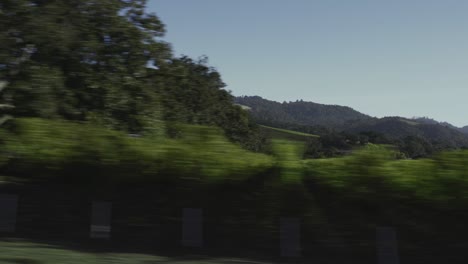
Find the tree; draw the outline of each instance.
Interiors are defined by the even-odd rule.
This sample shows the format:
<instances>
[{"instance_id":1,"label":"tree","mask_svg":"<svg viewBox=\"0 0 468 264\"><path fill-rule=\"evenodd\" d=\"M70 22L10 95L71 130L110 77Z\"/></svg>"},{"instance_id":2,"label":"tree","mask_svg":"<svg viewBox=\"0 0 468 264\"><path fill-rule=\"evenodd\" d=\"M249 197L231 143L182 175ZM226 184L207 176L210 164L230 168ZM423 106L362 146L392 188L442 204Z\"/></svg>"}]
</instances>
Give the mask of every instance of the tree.
<instances>
[{"instance_id":1,"label":"tree","mask_svg":"<svg viewBox=\"0 0 468 264\"><path fill-rule=\"evenodd\" d=\"M153 14L148 14L144 11L146 0L112 0L92 1L75 0L65 1L43 0L7 0L1 2L0 23L0 78L8 82L4 93L15 102L16 107L12 114L19 116L36 116L50 118L59 117L75 120L91 120L114 128L132 131L139 131L159 117L161 111L156 91L149 86L147 64L159 66L171 57L169 45L157 39L165 34L163 23Z\"/></svg>"},{"instance_id":2,"label":"tree","mask_svg":"<svg viewBox=\"0 0 468 264\"><path fill-rule=\"evenodd\" d=\"M406 137L399 143L400 149L407 157L412 158L417 158L426 157L431 154L433 153L433 148L432 144L423 138L415 136L410 136Z\"/></svg>"},{"instance_id":3,"label":"tree","mask_svg":"<svg viewBox=\"0 0 468 264\"><path fill-rule=\"evenodd\" d=\"M241 143L245 147L250 149L259 151L265 143L265 140L249 117L247 112L233 103L233 97L230 92L224 89L226 85L221 78L221 74L215 69L209 66L207 57L201 57L197 61L185 56L178 58L174 58L154 72L152 79L152 85L158 89L164 110L164 120L171 122L178 122L216 126L221 127L224 131L228 138L235 142Z\"/></svg>"},{"instance_id":4,"label":"tree","mask_svg":"<svg viewBox=\"0 0 468 264\"><path fill-rule=\"evenodd\" d=\"M5 0L0 5L0 78L8 83L4 91L4 97L16 103L12 115L21 117L61 118L80 121L88 121L99 125L132 133L166 133L165 121L220 126L230 139L252 149L258 149L263 139L255 131L255 127L245 111L233 104L233 96L227 91L219 73L209 65L206 57L194 60L187 57L173 58L169 45L161 40L165 32L164 24L153 14L145 13L146 0L71 0L67 1L45 0Z\"/></svg>"}]
</instances>

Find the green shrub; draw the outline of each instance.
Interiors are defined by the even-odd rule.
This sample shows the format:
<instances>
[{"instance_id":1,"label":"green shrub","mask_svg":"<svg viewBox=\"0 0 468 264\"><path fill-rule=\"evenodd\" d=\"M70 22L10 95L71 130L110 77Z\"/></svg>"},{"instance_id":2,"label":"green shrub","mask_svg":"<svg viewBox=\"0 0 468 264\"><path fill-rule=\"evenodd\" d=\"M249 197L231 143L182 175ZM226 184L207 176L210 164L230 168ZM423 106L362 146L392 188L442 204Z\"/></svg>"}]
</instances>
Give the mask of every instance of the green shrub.
<instances>
[{"instance_id":1,"label":"green shrub","mask_svg":"<svg viewBox=\"0 0 468 264\"><path fill-rule=\"evenodd\" d=\"M379 146L373 145L360 150L349 156L340 158L309 160L305 161L306 175L320 184L333 188L340 192L347 193L355 197L371 200L379 196L388 199L406 199L422 201L431 201L443 204L468 202L468 151L454 151L442 153L430 159L408 160L397 160L391 149L385 146Z\"/></svg>"},{"instance_id":2,"label":"green shrub","mask_svg":"<svg viewBox=\"0 0 468 264\"><path fill-rule=\"evenodd\" d=\"M305 145L303 142L284 140L280 140L276 139L278 140L273 140L273 151L281 171L281 177L283 182L294 183L301 183L304 170L301 160L305 150Z\"/></svg>"},{"instance_id":3,"label":"green shrub","mask_svg":"<svg viewBox=\"0 0 468 264\"><path fill-rule=\"evenodd\" d=\"M30 119L16 119L7 138L7 131L3 130L3 147L0 161L4 163L2 169L8 173L31 178L51 177L80 179L84 181L93 180L111 180L115 179L124 180L136 180L140 178L146 180L173 177L181 178L188 177L195 178L203 181L234 180L244 179L269 168L273 165L271 157L265 155L249 152L230 142L224 137L219 129L200 126L180 126L181 134L178 139L168 139L160 136L146 137L131 137L123 133L97 127L83 123L78 123L56 120Z\"/></svg>"}]
</instances>

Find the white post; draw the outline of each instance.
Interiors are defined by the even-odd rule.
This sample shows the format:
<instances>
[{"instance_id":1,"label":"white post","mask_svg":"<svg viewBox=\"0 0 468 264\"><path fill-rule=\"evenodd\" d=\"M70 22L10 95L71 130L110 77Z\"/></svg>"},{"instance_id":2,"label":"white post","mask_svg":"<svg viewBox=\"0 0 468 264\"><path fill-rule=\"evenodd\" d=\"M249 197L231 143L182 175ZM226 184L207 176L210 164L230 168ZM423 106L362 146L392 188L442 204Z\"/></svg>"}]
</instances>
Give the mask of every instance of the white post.
<instances>
[{"instance_id":1,"label":"white post","mask_svg":"<svg viewBox=\"0 0 468 264\"><path fill-rule=\"evenodd\" d=\"M90 237L93 238L109 239L111 231L111 214L112 204L109 202L99 202L95 201L92 205L91 221L90 232Z\"/></svg>"}]
</instances>

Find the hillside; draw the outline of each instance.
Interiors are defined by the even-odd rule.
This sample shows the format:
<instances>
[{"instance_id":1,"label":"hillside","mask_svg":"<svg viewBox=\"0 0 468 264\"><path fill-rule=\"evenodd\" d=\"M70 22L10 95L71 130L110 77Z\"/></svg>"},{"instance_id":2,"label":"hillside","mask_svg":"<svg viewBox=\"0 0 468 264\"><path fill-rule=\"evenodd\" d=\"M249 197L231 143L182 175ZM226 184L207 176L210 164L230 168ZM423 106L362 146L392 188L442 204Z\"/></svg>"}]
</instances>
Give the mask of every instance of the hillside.
<instances>
[{"instance_id":1,"label":"hillside","mask_svg":"<svg viewBox=\"0 0 468 264\"><path fill-rule=\"evenodd\" d=\"M468 134L468 126L467 126L460 128L460 131L464 133Z\"/></svg>"},{"instance_id":2,"label":"hillside","mask_svg":"<svg viewBox=\"0 0 468 264\"><path fill-rule=\"evenodd\" d=\"M428 155L438 150L468 147L468 127L458 128L446 122L441 122L428 118L415 118L411 119L400 117L394 117L374 118L359 112L349 107L334 105L326 105L310 102L299 101L278 103L256 96L244 96L235 98L236 103L247 106L252 117L260 124L319 135L339 134L340 140L353 141L353 137L348 135L357 135L359 142L370 140L371 143L390 144L398 145L402 151L411 157L419 157ZM364 134L374 133L371 139Z\"/></svg>"},{"instance_id":3,"label":"hillside","mask_svg":"<svg viewBox=\"0 0 468 264\"><path fill-rule=\"evenodd\" d=\"M260 125L260 128L267 133L276 137L281 138L290 139L294 139L298 138L302 140L304 139L311 138L318 138L319 136L317 135L301 132L290 130L272 127L267 126L263 125Z\"/></svg>"},{"instance_id":4,"label":"hillside","mask_svg":"<svg viewBox=\"0 0 468 264\"><path fill-rule=\"evenodd\" d=\"M288 102L281 103L265 99L258 96L244 96L234 98L236 103L249 107L254 118L260 123L274 124L275 123L289 123L299 125L316 126L339 127L343 126L347 121L371 118L349 107L336 105L328 105L302 101Z\"/></svg>"},{"instance_id":5,"label":"hillside","mask_svg":"<svg viewBox=\"0 0 468 264\"><path fill-rule=\"evenodd\" d=\"M414 118L412 119L420 123L429 124L437 124L454 129L459 131L465 134L468 134L468 126L460 127L455 126L447 122L440 122L436 120L430 118L424 117L420 117L422 118Z\"/></svg>"},{"instance_id":6,"label":"hillside","mask_svg":"<svg viewBox=\"0 0 468 264\"><path fill-rule=\"evenodd\" d=\"M416 120L397 117L386 117L384 118L368 120L353 124L349 124L349 127L344 131L358 133L364 131L371 131L383 134L390 139L403 139L411 136L422 138L432 143L441 145L444 148L456 148L464 146L468 146L468 136L467 136L459 131L448 126L445 126L439 123L421 123Z\"/></svg>"}]
</instances>

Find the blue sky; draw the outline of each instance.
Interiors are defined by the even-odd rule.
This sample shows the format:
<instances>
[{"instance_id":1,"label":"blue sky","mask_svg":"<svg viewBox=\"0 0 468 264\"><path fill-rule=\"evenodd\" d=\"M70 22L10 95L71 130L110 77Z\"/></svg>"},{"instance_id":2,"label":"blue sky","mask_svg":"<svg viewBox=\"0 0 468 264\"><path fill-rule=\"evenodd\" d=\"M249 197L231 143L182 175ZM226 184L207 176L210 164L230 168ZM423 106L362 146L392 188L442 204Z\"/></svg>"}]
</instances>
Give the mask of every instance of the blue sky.
<instances>
[{"instance_id":1,"label":"blue sky","mask_svg":"<svg viewBox=\"0 0 468 264\"><path fill-rule=\"evenodd\" d=\"M463 0L242 0L148 0L148 11L155 12L166 25L167 33L163 40L170 42L176 55L184 54L195 58L204 55L208 55L210 64L218 70L234 95L257 95L276 101L294 101L298 99L320 103L345 105L367 114L380 117L398 115L407 117L427 116L461 126L468 125L468 1Z\"/></svg>"}]
</instances>

